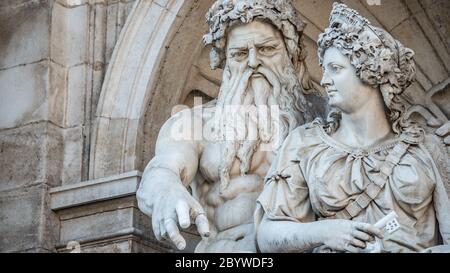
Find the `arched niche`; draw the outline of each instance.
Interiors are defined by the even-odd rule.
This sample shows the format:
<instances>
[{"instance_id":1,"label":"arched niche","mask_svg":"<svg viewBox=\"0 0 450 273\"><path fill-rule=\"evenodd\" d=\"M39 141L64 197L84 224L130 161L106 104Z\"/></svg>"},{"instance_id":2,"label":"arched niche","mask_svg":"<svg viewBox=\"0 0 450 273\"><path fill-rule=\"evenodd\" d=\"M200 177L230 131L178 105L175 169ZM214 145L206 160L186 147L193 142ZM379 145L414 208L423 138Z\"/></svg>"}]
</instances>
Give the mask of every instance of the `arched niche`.
<instances>
[{"instance_id":1,"label":"arched niche","mask_svg":"<svg viewBox=\"0 0 450 273\"><path fill-rule=\"evenodd\" d=\"M193 92L200 92L208 99L216 96L222 71L210 71L208 61L208 48L204 48L201 41L202 36L207 30L204 15L214 0L136 0L135 6L129 16L116 46L104 80L93 129L90 156L90 178L97 178L133 170L142 170L153 154L153 149L158 132L164 121L169 117L174 106L184 103L190 104ZM386 29L407 46L413 48L416 52L418 80L405 94L405 100L413 106L411 116L419 115L434 128L449 119L448 113L442 110L442 105L446 108L450 100L447 87L436 93L436 87L447 82L450 75L450 55L448 47L442 37L449 29L441 29L431 15L446 13L440 5L446 5L444 1L438 1L433 6L422 0L418 5L402 1L389 1L380 6L370 6L363 1L345 0L343 2L356 9L373 23ZM313 80L317 83L321 78L321 70L318 65L316 40L327 24L333 0L303 0L293 2L300 14L307 24L305 31L305 43L308 54L307 65ZM433 93L439 94L439 100L446 101L436 105ZM324 100L313 100L312 103L320 103Z\"/></svg>"},{"instance_id":2,"label":"arched niche","mask_svg":"<svg viewBox=\"0 0 450 273\"><path fill-rule=\"evenodd\" d=\"M97 110L95 123L93 129L90 156L90 178L96 178L138 169L142 170L143 155L145 143L154 142L161 125L170 115L172 107L178 104L188 96L184 90L200 88L209 96L213 97L220 77L220 72L207 71L208 75L199 76L194 68L202 64L195 58L202 54L201 38L206 29L204 15L213 1L171 0L163 1L137 0L127 20L116 46L104 80ZM195 84L187 85L188 81Z\"/></svg>"}]
</instances>

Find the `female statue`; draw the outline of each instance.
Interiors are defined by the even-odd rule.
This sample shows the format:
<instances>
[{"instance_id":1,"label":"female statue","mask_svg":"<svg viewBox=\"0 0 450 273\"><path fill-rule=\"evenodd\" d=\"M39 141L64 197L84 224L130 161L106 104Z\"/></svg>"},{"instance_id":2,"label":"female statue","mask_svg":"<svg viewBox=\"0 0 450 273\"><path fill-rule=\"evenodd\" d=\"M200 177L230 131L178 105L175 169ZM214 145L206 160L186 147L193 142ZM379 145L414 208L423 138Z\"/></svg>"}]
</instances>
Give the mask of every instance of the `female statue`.
<instances>
[{"instance_id":1,"label":"female statue","mask_svg":"<svg viewBox=\"0 0 450 273\"><path fill-rule=\"evenodd\" d=\"M414 81L415 69L412 51L393 38L385 31L372 25L355 11L342 4L334 4L330 19L330 25L320 37L318 53L324 75L321 83L327 92L332 110L327 123L318 120L295 129L285 141L266 178L264 190L258 199L256 216L258 246L261 251L292 252L304 251L361 252L394 252L447 251L450 240L450 201L443 184L448 180L439 169L430 149L441 144L432 136L427 135L416 125L403 119L406 108L399 95ZM386 216L394 216L385 221Z\"/></svg>"}]
</instances>

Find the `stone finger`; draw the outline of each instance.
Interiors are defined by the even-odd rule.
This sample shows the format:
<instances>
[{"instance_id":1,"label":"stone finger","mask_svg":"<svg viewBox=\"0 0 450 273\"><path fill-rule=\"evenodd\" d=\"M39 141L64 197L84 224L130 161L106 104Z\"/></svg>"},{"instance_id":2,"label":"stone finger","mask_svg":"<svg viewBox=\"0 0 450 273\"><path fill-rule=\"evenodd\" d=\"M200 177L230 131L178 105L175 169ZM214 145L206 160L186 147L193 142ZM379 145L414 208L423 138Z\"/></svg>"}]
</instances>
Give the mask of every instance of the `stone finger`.
<instances>
[{"instance_id":1,"label":"stone finger","mask_svg":"<svg viewBox=\"0 0 450 273\"><path fill-rule=\"evenodd\" d=\"M203 237L209 237L210 235L209 223L207 218L205 214L203 213L200 214L199 213L195 219L195 223L197 227L199 234Z\"/></svg>"},{"instance_id":2,"label":"stone finger","mask_svg":"<svg viewBox=\"0 0 450 273\"><path fill-rule=\"evenodd\" d=\"M381 230L380 229L373 226L374 225L363 223L359 223L361 224L357 225L357 229L359 229L359 230L375 236L381 239L384 237Z\"/></svg>"},{"instance_id":3,"label":"stone finger","mask_svg":"<svg viewBox=\"0 0 450 273\"><path fill-rule=\"evenodd\" d=\"M152 225L153 232L157 240L160 241L162 239L161 235L160 226L158 221L156 215L154 215L151 217Z\"/></svg>"},{"instance_id":4,"label":"stone finger","mask_svg":"<svg viewBox=\"0 0 450 273\"><path fill-rule=\"evenodd\" d=\"M176 211L179 223L182 228L185 229L189 227L191 223L190 221L189 208L186 202L178 202L176 207Z\"/></svg>"},{"instance_id":5,"label":"stone finger","mask_svg":"<svg viewBox=\"0 0 450 273\"><path fill-rule=\"evenodd\" d=\"M354 238L351 241L351 245L362 249L366 248L366 243L358 239Z\"/></svg>"},{"instance_id":6,"label":"stone finger","mask_svg":"<svg viewBox=\"0 0 450 273\"><path fill-rule=\"evenodd\" d=\"M344 250L351 253L358 253L362 251L356 247L353 246L348 243L344 245Z\"/></svg>"},{"instance_id":7,"label":"stone finger","mask_svg":"<svg viewBox=\"0 0 450 273\"><path fill-rule=\"evenodd\" d=\"M358 239L366 242L373 241L374 239L374 237L369 234L368 234L362 231L356 230L355 230L353 234L354 237Z\"/></svg>"},{"instance_id":8,"label":"stone finger","mask_svg":"<svg viewBox=\"0 0 450 273\"><path fill-rule=\"evenodd\" d=\"M448 145L450 144L450 136L448 136L444 138L444 143Z\"/></svg>"},{"instance_id":9,"label":"stone finger","mask_svg":"<svg viewBox=\"0 0 450 273\"><path fill-rule=\"evenodd\" d=\"M164 221L165 228L170 239L176 246L179 250L183 250L186 246L186 243L184 239L181 235L174 219L170 218L169 218Z\"/></svg>"},{"instance_id":10,"label":"stone finger","mask_svg":"<svg viewBox=\"0 0 450 273\"><path fill-rule=\"evenodd\" d=\"M436 130L436 134L440 136L444 136L448 134L449 132L450 134L450 121L447 122L442 126Z\"/></svg>"}]
</instances>

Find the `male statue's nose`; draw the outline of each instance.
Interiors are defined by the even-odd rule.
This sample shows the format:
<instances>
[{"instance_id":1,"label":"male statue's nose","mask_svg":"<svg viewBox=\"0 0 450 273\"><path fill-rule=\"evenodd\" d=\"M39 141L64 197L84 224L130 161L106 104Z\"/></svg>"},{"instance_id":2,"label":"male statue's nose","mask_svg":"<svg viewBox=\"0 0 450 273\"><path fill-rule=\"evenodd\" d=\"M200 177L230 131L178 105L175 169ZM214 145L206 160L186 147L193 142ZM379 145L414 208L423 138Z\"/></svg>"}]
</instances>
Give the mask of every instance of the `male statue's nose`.
<instances>
[{"instance_id":1,"label":"male statue's nose","mask_svg":"<svg viewBox=\"0 0 450 273\"><path fill-rule=\"evenodd\" d=\"M254 69L258 68L258 67L261 63L259 57L257 55L256 51L254 49L250 49L249 51L248 64L249 67Z\"/></svg>"}]
</instances>

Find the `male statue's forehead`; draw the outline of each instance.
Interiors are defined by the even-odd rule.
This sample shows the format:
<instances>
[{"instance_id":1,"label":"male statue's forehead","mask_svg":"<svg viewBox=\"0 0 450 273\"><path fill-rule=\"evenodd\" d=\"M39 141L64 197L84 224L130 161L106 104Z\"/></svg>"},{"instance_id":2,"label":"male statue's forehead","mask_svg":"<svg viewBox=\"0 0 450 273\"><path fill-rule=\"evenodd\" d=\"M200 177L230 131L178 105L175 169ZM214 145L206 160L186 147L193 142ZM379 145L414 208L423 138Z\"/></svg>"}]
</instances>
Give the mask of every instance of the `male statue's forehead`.
<instances>
[{"instance_id":1,"label":"male statue's forehead","mask_svg":"<svg viewBox=\"0 0 450 273\"><path fill-rule=\"evenodd\" d=\"M256 21L247 24L243 24L236 26L229 32L228 37L228 48L237 47L241 47L246 46L253 41L256 44L263 44L272 40L281 40L282 38L280 33L270 23L266 22Z\"/></svg>"}]
</instances>

